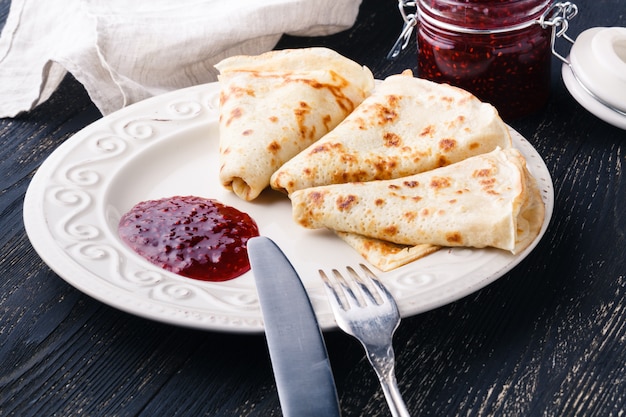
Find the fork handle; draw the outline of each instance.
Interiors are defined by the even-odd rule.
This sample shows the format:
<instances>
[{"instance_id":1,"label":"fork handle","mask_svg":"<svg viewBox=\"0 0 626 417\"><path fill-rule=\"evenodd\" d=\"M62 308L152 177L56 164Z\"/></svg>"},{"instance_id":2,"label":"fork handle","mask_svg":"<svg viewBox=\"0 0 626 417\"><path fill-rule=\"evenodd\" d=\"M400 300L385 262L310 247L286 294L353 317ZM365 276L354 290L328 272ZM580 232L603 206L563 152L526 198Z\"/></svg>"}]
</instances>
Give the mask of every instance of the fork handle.
<instances>
[{"instance_id":1,"label":"fork handle","mask_svg":"<svg viewBox=\"0 0 626 417\"><path fill-rule=\"evenodd\" d=\"M397 385L396 379L393 373L386 378L380 380L383 391L388 403L391 413L392 417L411 417L407 409Z\"/></svg>"},{"instance_id":2,"label":"fork handle","mask_svg":"<svg viewBox=\"0 0 626 417\"><path fill-rule=\"evenodd\" d=\"M393 417L410 417L410 416L398 387L395 372L395 362L393 350L391 349L384 355L380 355L368 352L368 358L374 369L378 377L387 402Z\"/></svg>"},{"instance_id":3,"label":"fork handle","mask_svg":"<svg viewBox=\"0 0 626 417\"><path fill-rule=\"evenodd\" d=\"M411 417L407 409L397 385L396 379L393 372L384 378L380 378L380 383L392 415L394 417Z\"/></svg>"}]
</instances>

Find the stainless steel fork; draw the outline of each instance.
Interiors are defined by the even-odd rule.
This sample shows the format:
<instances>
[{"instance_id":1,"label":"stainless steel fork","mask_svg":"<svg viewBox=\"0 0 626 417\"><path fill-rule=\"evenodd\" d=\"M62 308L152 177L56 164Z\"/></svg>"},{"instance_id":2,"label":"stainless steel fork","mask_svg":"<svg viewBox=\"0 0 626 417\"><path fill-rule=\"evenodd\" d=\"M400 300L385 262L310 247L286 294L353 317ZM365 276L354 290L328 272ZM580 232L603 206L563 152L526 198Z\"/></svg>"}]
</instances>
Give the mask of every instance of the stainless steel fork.
<instances>
[{"instance_id":1,"label":"stainless steel fork","mask_svg":"<svg viewBox=\"0 0 626 417\"><path fill-rule=\"evenodd\" d=\"M400 317L396 303L387 289L365 265L360 264L364 274L360 275L351 267L347 267L347 278L334 268L330 277L322 270L318 271L325 285L333 312L338 325L342 330L358 339L364 347L368 358L377 374L392 415L396 417L408 417L409 415L397 385L395 374L395 357L392 345L393 334L400 323Z\"/></svg>"}]
</instances>

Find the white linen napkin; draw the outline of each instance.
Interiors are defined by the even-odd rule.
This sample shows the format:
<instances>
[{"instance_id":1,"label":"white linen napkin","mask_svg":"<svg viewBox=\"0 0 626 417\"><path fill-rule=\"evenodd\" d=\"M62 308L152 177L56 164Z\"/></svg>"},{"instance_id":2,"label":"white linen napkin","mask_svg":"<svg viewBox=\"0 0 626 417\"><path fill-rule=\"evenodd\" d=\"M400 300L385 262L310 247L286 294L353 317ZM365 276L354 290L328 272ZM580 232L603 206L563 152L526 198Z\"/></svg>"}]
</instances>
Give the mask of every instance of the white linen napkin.
<instances>
[{"instance_id":1,"label":"white linen napkin","mask_svg":"<svg viewBox=\"0 0 626 417\"><path fill-rule=\"evenodd\" d=\"M323 36L345 30L354 24L362 0L57 0L13 0L0 40L0 117L13 117L46 101L58 86L68 71L82 84L97 107L105 115L132 103L160 93L216 80L217 72L213 65L228 56L240 54L258 54L272 49L283 34L303 36Z\"/></svg>"}]
</instances>

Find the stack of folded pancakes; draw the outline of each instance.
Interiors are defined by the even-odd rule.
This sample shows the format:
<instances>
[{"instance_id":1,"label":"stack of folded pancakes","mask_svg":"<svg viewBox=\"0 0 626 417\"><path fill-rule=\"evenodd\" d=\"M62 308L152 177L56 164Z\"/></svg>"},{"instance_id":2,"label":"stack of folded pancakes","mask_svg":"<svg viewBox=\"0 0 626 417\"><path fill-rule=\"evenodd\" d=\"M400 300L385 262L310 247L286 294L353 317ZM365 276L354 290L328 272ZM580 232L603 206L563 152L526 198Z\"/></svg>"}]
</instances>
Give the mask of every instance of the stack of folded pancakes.
<instances>
[{"instance_id":1,"label":"stack of folded pancakes","mask_svg":"<svg viewBox=\"0 0 626 417\"><path fill-rule=\"evenodd\" d=\"M330 228L380 270L390 270L426 255L442 247L493 247L516 253L528 246L539 233L544 217L544 206L535 180L527 170L524 158L512 145L509 130L494 108L461 89L416 78L409 71L388 77L377 85L370 70L324 47L269 52L258 56L239 56L226 59L217 65L221 85L220 108L220 182L244 200L253 200L267 187L285 192L291 200L294 220L306 228Z\"/></svg>"}]
</instances>

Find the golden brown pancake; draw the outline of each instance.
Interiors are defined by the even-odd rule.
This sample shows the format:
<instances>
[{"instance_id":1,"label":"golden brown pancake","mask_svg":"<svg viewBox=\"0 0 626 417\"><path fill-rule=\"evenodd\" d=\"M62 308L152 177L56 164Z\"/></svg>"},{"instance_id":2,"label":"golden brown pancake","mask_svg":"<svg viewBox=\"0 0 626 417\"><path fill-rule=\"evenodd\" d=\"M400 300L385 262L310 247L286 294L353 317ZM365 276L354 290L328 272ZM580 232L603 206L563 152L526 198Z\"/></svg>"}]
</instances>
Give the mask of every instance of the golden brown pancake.
<instances>
[{"instance_id":1,"label":"golden brown pancake","mask_svg":"<svg viewBox=\"0 0 626 417\"><path fill-rule=\"evenodd\" d=\"M527 170L523 156L515 148L503 149L498 148L492 152L472 157L448 166L399 179L321 186L295 191L291 194L294 220L306 228L328 228L335 231L360 235L400 245L466 246L479 248L494 247L517 253L527 247L539 233L544 218L544 206L535 180Z\"/></svg>"},{"instance_id":2,"label":"golden brown pancake","mask_svg":"<svg viewBox=\"0 0 626 417\"><path fill-rule=\"evenodd\" d=\"M362 182L403 177L454 163L472 156L492 151L495 147L508 148L511 144L511 138L507 127L493 106L480 102L474 95L458 88L413 77L408 71L388 78L375 88L374 93L366 99L337 127L286 163L272 177L270 186L289 194L296 190L322 185L351 182Z\"/></svg>"},{"instance_id":3,"label":"golden brown pancake","mask_svg":"<svg viewBox=\"0 0 626 417\"><path fill-rule=\"evenodd\" d=\"M231 189L242 199L253 200L268 186L271 175L288 160L334 128L370 94L374 86L374 78L369 70L329 49L321 48L308 48L276 51L256 56L238 56L225 59L216 65L221 85L220 104L220 181L226 187Z\"/></svg>"}]
</instances>

